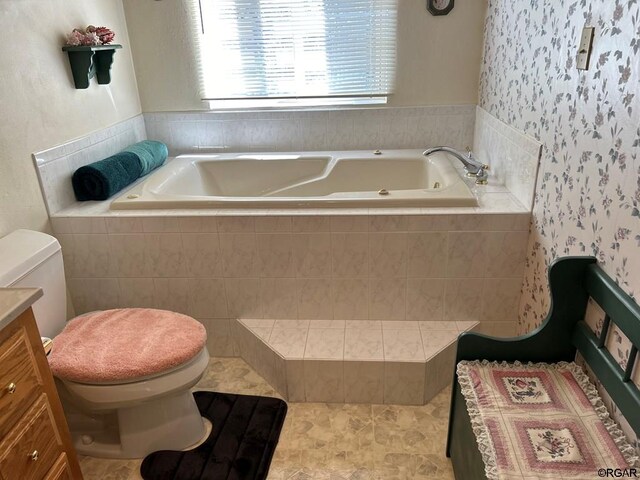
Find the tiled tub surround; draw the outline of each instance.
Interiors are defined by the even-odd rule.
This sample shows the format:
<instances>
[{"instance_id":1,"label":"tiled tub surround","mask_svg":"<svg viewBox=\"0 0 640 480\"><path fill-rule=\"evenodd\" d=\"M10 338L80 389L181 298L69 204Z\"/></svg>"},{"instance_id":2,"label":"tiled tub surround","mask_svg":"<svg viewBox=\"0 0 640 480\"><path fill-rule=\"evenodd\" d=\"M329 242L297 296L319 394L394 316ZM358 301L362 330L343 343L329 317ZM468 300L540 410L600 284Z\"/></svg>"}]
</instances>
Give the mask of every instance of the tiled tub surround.
<instances>
[{"instance_id":1,"label":"tiled tub surround","mask_svg":"<svg viewBox=\"0 0 640 480\"><path fill-rule=\"evenodd\" d=\"M540 159L542 144L534 138L530 137L501 121L481 108L477 106L473 151L482 162L490 165L492 178L498 183L505 185L510 192L528 209L532 209L537 175Z\"/></svg>"},{"instance_id":2,"label":"tiled tub surround","mask_svg":"<svg viewBox=\"0 0 640 480\"><path fill-rule=\"evenodd\" d=\"M335 111L227 113L151 113L138 116L59 146L33 154L34 161L49 214L53 215L76 205L71 185L71 176L77 168L114 154L131 144L149 138L160 140L168 144L172 154L205 151L256 151L382 149L426 148L437 145L450 145L462 150L469 145L474 145L480 158L491 165L494 183L503 183L526 208L531 209L531 198L536 176L538 143L514 130L475 106L435 106L431 107L360 109ZM492 203L489 207L499 212L501 207Z\"/></svg>"},{"instance_id":3,"label":"tiled tub surround","mask_svg":"<svg viewBox=\"0 0 640 480\"><path fill-rule=\"evenodd\" d=\"M143 115L140 115L59 146L32 155L35 164L48 213L52 215L76 203L71 184L71 176L78 168L112 155L132 144L147 139Z\"/></svg>"},{"instance_id":4,"label":"tiled tub surround","mask_svg":"<svg viewBox=\"0 0 640 480\"><path fill-rule=\"evenodd\" d=\"M506 336L514 334L530 214L507 193L485 193L480 208L441 209L341 210L245 212L242 216L232 211L165 211L114 213L80 216L77 209L51 218L54 231L62 245L69 288L77 314L97 309L148 306L179 311L198 318L207 326L212 355L235 355L230 319L242 318L261 319L428 321L481 321L481 332Z\"/></svg>"},{"instance_id":5,"label":"tiled tub surround","mask_svg":"<svg viewBox=\"0 0 640 480\"><path fill-rule=\"evenodd\" d=\"M462 149L473 144L475 113L475 105L448 106L367 108L341 110L238 112L226 112L144 113L148 137L159 140L169 145L170 155L200 151L306 151L426 148L438 145L449 145Z\"/></svg>"},{"instance_id":6,"label":"tiled tub surround","mask_svg":"<svg viewBox=\"0 0 640 480\"><path fill-rule=\"evenodd\" d=\"M208 330L210 353L219 356L243 355L292 400L422 404L448 383L459 322L481 322L476 329L492 335L511 336L515 330L530 215L522 195L514 195L491 179L490 186L474 187L479 207L449 208L234 210L166 210L117 212L109 210L110 202L74 203L70 180L74 169L112 154L146 137L143 117L138 117L34 156L55 232L63 247L69 288L77 314L98 309L125 307L158 307L185 313L201 320ZM174 153L205 150L310 150L372 148L421 148L445 143L461 149L472 143L475 107L429 107L321 112L193 114L146 114L147 136L167 142ZM254 332L264 332L285 321L309 323L303 345L303 358L289 358L283 370L274 367L286 358L270 348ZM355 331L348 326L356 322L371 322L383 334L383 350L370 359L351 359L348 346ZM343 358L322 358L322 336L325 324L344 325L344 345L335 352ZM334 397L324 397L323 379L340 382ZM439 349L425 348L423 332L444 343ZM414 346L415 358L394 358L392 344L404 355ZM529 158L516 148L510 158ZM251 330L236 319L251 319ZM359 378L368 378L367 386L357 387ZM269 361L256 361L258 350ZM362 338L376 334L362 332Z\"/></svg>"},{"instance_id":7,"label":"tiled tub surround","mask_svg":"<svg viewBox=\"0 0 640 480\"><path fill-rule=\"evenodd\" d=\"M477 327L477 322L340 320L283 320L241 319L233 323L240 356L266 379L285 399L294 402L314 402L419 405L425 404L450 383L455 361L456 339L460 332Z\"/></svg>"},{"instance_id":8,"label":"tiled tub surround","mask_svg":"<svg viewBox=\"0 0 640 480\"><path fill-rule=\"evenodd\" d=\"M172 113L146 113L44 151L34 153L33 157L48 213L52 215L74 205L75 201L71 185L71 176L77 168L113 155L127 146L147 138L163 141L169 146L171 156L183 153L209 151L287 151L427 148L436 145L449 145L462 149L473 144L475 116L475 105L405 108L382 108L278 112Z\"/></svg>"}]
</instances>

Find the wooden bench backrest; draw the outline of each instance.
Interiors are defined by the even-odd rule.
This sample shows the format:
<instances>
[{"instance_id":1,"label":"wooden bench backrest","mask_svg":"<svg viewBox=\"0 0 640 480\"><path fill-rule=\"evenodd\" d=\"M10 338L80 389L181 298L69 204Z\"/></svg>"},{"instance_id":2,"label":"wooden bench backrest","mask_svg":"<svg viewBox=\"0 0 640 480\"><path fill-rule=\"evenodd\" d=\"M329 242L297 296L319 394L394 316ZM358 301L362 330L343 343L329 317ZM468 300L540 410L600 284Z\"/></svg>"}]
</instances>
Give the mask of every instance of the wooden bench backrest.
<instances>
[{"instance_id":1,"label":"wooden bench backrest","mask_svg":"<svg viewBox=\"0 0 640 480\"><path fill-rule=\"evenodd\" d=\"M573 329L571 342L592 370L635 432L640 436L640 391L631 379L640 343L640 306L627 294L596 264L592 263L586 267L582 287L595 302L601 307L605 314L604 323L598 336L583 320L578 321ZM628 338L632 345L623 368L605 347L607 337L613 324Z\"/></svg>"}]
</instances>

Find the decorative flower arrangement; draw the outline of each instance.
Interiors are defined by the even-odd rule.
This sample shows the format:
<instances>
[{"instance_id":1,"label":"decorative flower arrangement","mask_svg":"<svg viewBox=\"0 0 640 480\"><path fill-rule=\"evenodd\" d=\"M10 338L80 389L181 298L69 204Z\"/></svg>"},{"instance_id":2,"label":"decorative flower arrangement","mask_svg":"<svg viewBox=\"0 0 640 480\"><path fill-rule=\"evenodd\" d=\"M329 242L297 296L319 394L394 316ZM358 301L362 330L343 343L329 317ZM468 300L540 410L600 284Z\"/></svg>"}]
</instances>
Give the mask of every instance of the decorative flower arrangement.
<instances>
[{"instance_id":1,"label":"decorative flower arrangement","mask_svg":"<svg viewBox=\"0 0 640 480\"><path fill-rule=\"evenodd\" d=\"M83 29L74 29L67 37L67 46L96 46L109 44L115 39L115 33L107 27L97 27L90 25Z\"/></svg>"}]
</instances>

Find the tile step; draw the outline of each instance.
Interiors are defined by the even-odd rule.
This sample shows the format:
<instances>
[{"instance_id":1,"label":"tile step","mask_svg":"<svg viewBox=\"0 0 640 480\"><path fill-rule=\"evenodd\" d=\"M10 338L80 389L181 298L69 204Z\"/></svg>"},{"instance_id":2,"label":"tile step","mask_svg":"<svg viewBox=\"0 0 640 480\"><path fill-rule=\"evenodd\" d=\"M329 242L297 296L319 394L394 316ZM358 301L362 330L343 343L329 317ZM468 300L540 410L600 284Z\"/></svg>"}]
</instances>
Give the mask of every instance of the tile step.
<instances>
[{"instance_id":1,"label":"tile step","mask_svg":"<svg viewBox=\"0 0 640 480\"><path fill-rule=\"evenodd\" d=\"M237 319L234 323L235 335L241 357L260 374L286 399L293 402L360 403L416 405L425 404L451 382L457 338L460 333L478 327L478 322L374 321Z\"/></svg>"}]
</instances>

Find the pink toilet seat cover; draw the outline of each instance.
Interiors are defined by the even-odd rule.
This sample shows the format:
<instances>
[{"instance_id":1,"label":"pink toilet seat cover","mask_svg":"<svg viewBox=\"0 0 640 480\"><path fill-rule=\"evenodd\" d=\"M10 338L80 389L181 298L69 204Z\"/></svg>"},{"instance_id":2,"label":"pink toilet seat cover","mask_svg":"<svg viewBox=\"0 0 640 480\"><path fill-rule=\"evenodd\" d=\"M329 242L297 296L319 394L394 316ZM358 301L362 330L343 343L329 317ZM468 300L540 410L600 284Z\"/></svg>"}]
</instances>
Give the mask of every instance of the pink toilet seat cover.
<instances>
[{"instance_id":1,"label":"pink toilet seat cover","mask_svg":"<svg viewBox=\"0 0 640 480\"><path fill-rule=\"evenodd\" d=\"M186 363L198 354L206 344L206 332L203 325L191 317L170 311L142 308L128 308L102 311L88 314L69 321L64 329L53 341L53 347L48 359L53 374L62 379L83 383L103 383L123 381L130 381L136 378L157 375Z\"/></svg>"}]
</instances>

